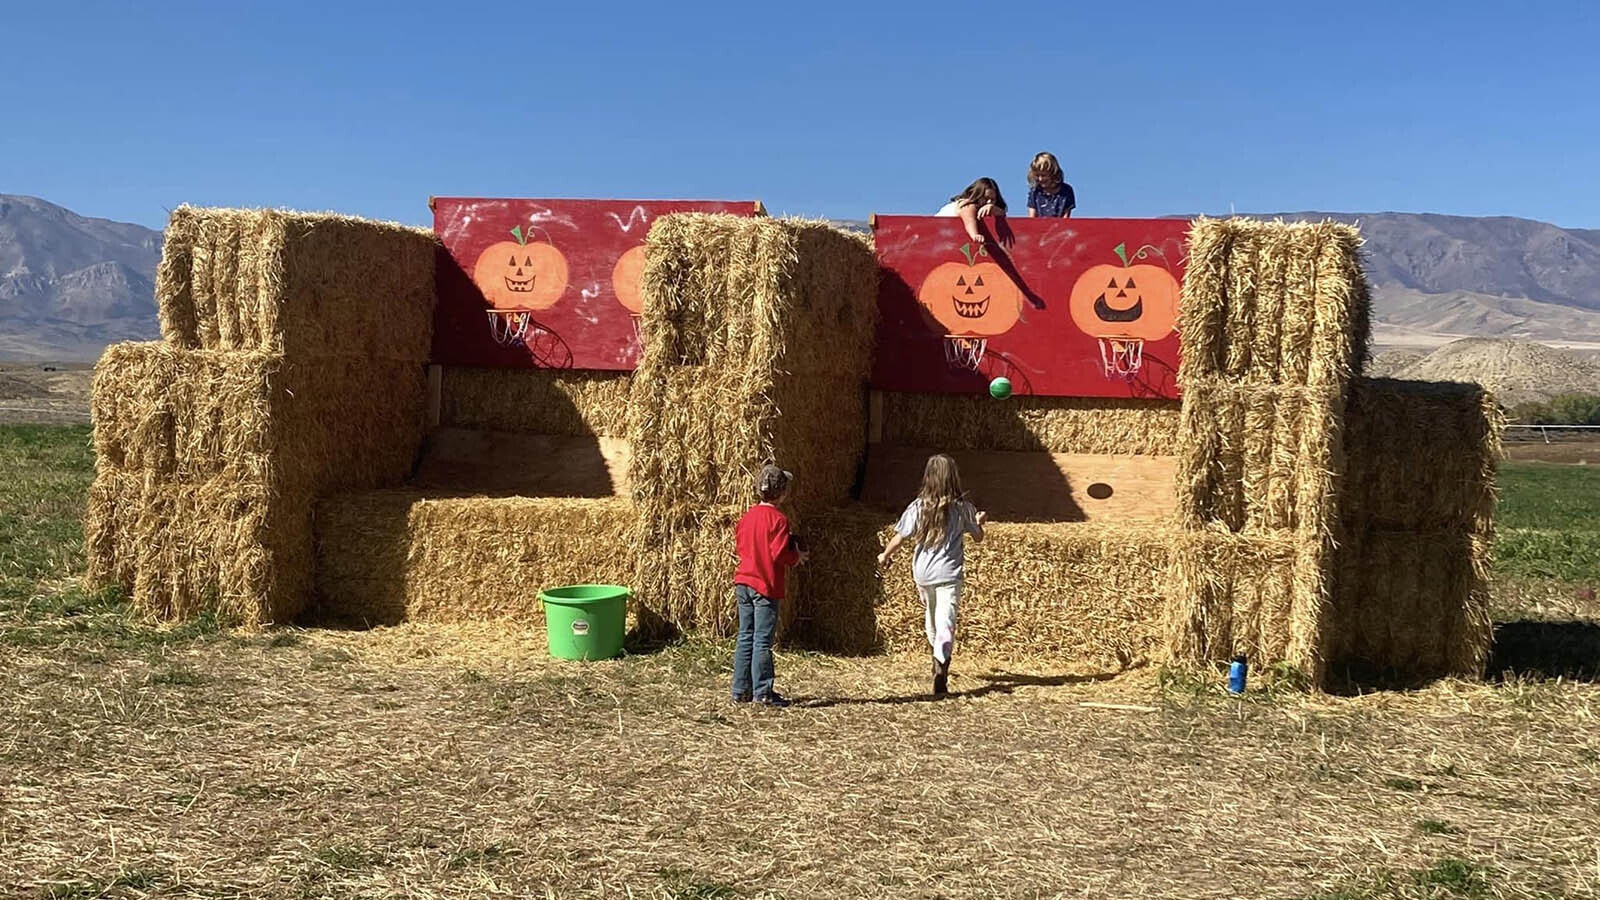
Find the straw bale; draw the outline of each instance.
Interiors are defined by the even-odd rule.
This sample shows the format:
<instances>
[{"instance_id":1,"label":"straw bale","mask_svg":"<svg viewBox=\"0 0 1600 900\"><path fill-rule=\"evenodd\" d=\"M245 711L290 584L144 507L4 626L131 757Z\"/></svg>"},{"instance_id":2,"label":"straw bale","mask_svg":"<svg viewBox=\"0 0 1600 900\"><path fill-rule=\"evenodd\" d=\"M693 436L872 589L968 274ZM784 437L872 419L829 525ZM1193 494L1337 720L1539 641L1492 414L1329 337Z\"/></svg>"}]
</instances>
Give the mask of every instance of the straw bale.
<instances>
[{"instance_id":1,"label":"straw bale","mask_svg":"<svg viewBox=\"0 0 1600 900\"><path fill-rule=\"evenodd\" d=\"M1158 455L1170 453L1179 440L1180 401L1089 398L1017 397L1003 403L965 395L883 392L882 439L885 443L964 450L1041 451L1053 453L1089 453Z\"/></svg>"},{"instance_id":2,"label":"straw bale","mask_svg":"<svg viewBox=\"0 0 1600 900\"><path fill-rule=\"evenodd\" d=\"M1189 237L1189 262L1183 290L1180 332L1184 348L1179 381L1186 386L1206 377L1222 376L1243 382L1342 385L1361 368L1370 328L1370 294L1359 261L1360 236L1354 228L1334 222L1306 223L1264 222L1237 218L1222 220L1201 217L1195 221Z\"/></svg>"},{"instance_id":3,"label":"straw bale","mask_svg":"<svg viewBox=\"0 0 1600 900\"><path fill-rule=\"evenodd\" d=\"M544 618L536 597L543 588L580 583L630 584L635 566L628 541L633 527L631 505L619 498L498 498L433 496L410 489L336 495L317 504L316 614L324 617L370 625L404 621L451 622L498 620L537 622Z\"/></svg>"},{"instance_id":4,"label":"straw bale","mask_svg":"<svg viewBox=\"0 0 1600 900\"><path fill-rule=\"evenodd\" d=\"M1245 654L1256 664L1284 661L1296 666L1316 668L1306 648L1304 615L1295 608L1305 587L1299 583L1297 568L1298 543L1291 531L1245 535L1217 528L1180 532L1172 537L1172 557L1166 585L1170 601L1166 610L1167 652L1177 663L1193 663Z\"/></svg>"},{"instance_id":5,"label":"straw bale","mask_svg":"<svg viewBox=\"0 0 1600 900\"><path fill-rule=\"evenodd\" d=\"M91 581L123 586L138 606L164 616L185 618L213 605L247 625L293 619L310 596L312 498L332 490L396 485L410 473L422 438L424 391L423 369L414 363L331 358L299 363L268 352L184 350L165 343L124 343L110 346L97 367L92 397L98 465L85 524Z\"/></svg>"},{"instance_id":6,"label":"straw bale","mask_svg":"<svg viewBox=\"0 0 1600 900\"><path fill-rule=\"evenodd\" d=\"M719 637L732 634L737 623L732 584L737 561L734 530L746 507L719 506L652 523L636 541L638 554L633 583L642 608L662 627L679 630L694 630Z\"/></svg>"},{"instance_id":7,"label":"straw bale","mask_svg":"<svg viewBox=\"0 0 1600 900\"><path fill-rule=\"evenodd\" d=\"M1476 385L1357 379L1352 385L1347 432L1348 475L1342 510L1342 539L1334 558L1335 585L1327 639L1329 658L1335 665L1410 677L1480 674L1490 640L1487 569L1493 534L1496 465L1503 417L1492 397Z\"/></svg>"},{"instance_id":8,"label":"straw bale","mask_svg":"<svg viewBox=\"0 0 1600 900\"><path fill-rule=\"evenodd\" d=\"M357 488L397 483L410 473L422 435L425 380L421 366L403 362L329 358L301 363L263 352L184 350L163 342L112 344L97 365L90 399L99 467L148 471L173 482L193 482L224 476L282 491Z\"/></svg>"},{"instance_id":9,"label":"straw bale","mask_svg":"<svg viewBox=\"0 0 1600 900\"><path fill-rule=\"evenodd\" d=\"M1186 387L1180 421L1178 491L1180 515L1187 527L1202 528L1213 522L1239 532L1269 532L1281 529L1322 529L1324 520L1306 513L1327 517L1337 501L1344 402L1342 393L1329 387L1234 382L1208 378Z\"/></svg>"},{"instance_id":10,"label":"straw bale","mask_svg":"<svg viewBox=\"0 0 1600 900\"><path fill-rule=\"evenodd\" d=\"M196 208L183 206L172 213L157 282L164 338L176 345L193 349L269 351L301 358L341 355L423 362L431 351L437 242L427 230L339 215L266 210Z\"/></svg>"},{"instance_id":11,"label":"straw bale","mask_svg":"<svg viewBox=\"0 0 1600 900\"><path fill-rule=\"evenodd\" d=\"M99 471L91 490L85 525L90 559L89 576L97 584L119 584L137 607L164 618L184 619L212 609L247 625L289 620L300 611L309 592L312 564L310 497L275 494L266 486L224 476L198 482L170 483L151 472L132 470ZM306 512L297 518L284 512L296 509Z\"/></svg>"},{"instance_id":12,"label":"straw bale","mask_svg":"<svg viewBox=\"0 0 1600 900\"><path fill-rule=\"evenodd\" d=\"M854 485L864 445L865 385L876 310L877 264L865 239L817 222L686 214L663 217L651 229L641 287L645 302L640 331L645 350L633 380L628 436L633 449L629 478L640 514L638 587L642 605L676 626L726 630L729 567L712 551L684 559L691 547L718 545L735 514L753 500L753 479L762 464L773 461L797 473L789 504L799 513L844 501Z\"/></svg>"},{"instance_id":13,"label":"straw bale","mask_svg":"<svg viewBox=\"0 0 1600 900\"><path fill-rule=\"evenodd\" d=\"M499 369L443 367L441 391L441 426L518 433L577 436L627 437L632 375L624 372Z\"/></svg>"},{"instance_id":14,"label":"straw bale","mask_svg":"<svg viewBox=\"0 0 1600 900\"><path fill-rule=\"evenodd\" d=\"M198 239L199 219L198 210L188 206L181 206L172 212L163 237L163 253L156 272L155 293L159 300L158 309L161 332L166 339L182 346L199 346L199 326L192 290L193 254Z\"/></svg>"},{"instance_id":15,"label":"straw bale","mask_svg":"<svg viewBox=\"0 0 1600 900\"><path fill-rule=\"evenodd\" d=\"M1350 532L1338 555L1337 589L1330 617L1328 655L1332 669L1372 670L1414 678L1453 675L1473 678L1481 674L1492 636L1487 579L1490 541L1462 530L1419 532L1373 530Z\"/></svg>"},{"instance_id":16,"label":"straw bale","mask_svg":"<svg viewBox=\"0 0 1600 900\"><path fill-rule=\"evenodd\" d=\"M1495 476L1504 418L1493 397L1477 385L1370 379L1356 379L1351 390L1346 439L1348 466L1343 516L1360 527L1421 532L1461 528L1476 533L1489 533L1496 501Z\"/></svg>"},{"instance_id":17,"label":"straw bale","mask_svg":"<svg viewBox=\"0 0 1600 900\"><path fill-rule=\"evenodd\" d=\"M1146 664L1159 654L1164 609L1163 590L1171 537L1171 524L1113 526L1088 523L1055 525L991 523L982 542L968 541L957 648L1111 670ZM875 559L892 532L893 516L854 505L815 514L801 523L812 559L795 574L793 642L838 652L911 651L926 649L922 606L909 575L909 555L903 552L888 573L877 573Z\"/></svg>"},{"instance_id":18,"label":"straw bale","mask_svg":"<svg viewBox=\"0 0 1600 900\"><path fill-rule=\"evenodd\" d=\"M663 217L651 230L642 287L646 299L641 328L645 349L635 380L635 415L630 431L644 475L633 482L659 492L638 497L646 506L669 508L680 502L698 508L744 501L756 470L764 461L803 457L816 466L810 473L787 463L800 477L793 500L797 508L844 499L852 486L863 440L832 440L839 421L863 422L865 381L876 308L877 265L864 239L820 223L688 214Z\"/></svg>"}]
</instances>

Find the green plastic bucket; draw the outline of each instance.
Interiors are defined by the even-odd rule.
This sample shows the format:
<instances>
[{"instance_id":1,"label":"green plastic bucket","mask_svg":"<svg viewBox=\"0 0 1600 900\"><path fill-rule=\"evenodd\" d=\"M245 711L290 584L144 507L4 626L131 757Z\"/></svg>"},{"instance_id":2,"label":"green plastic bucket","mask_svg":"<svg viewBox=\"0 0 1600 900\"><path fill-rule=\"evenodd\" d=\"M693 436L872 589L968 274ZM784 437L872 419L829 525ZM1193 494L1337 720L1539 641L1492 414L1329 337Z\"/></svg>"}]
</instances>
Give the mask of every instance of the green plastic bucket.
<instances>
[{"instance_id":1,"label":"green plastic bucket","mask_svg":"<svg viewBox=\"0 0 1600 900\"><path fill-rule=\"evenodd\" d=\"M620 655L623 647L627 601L631 594L630 589L622 586L585 584L552 588L538 594L545 611L549 651L552 657L573 660L609 659Z\"/></svg>"}]
</instances>

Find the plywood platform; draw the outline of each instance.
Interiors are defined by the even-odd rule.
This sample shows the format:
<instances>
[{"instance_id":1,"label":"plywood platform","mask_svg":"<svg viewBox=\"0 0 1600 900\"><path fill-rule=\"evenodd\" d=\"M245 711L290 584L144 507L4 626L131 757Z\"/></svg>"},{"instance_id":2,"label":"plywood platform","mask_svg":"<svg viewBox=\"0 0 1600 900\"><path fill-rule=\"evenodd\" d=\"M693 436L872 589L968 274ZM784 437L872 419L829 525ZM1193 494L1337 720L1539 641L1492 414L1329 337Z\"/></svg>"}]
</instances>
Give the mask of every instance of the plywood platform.
<instances>
[{"instance_id":1,"label":"plywood platform","mask_svg":"<svg viewBox=\"0 0 1600 900\"><path fill-rule=\"evenodd\" d=\"M950 454L958 464L964 486L976 505L996 521L1043 522L1103 522L1156 520L1175 514L1176 457L1000 451L957 451ZM862 500L873 507L900 510L916 495L927 458L939 450L874 443L869 449Z\"/></svg>"}]
</instances>

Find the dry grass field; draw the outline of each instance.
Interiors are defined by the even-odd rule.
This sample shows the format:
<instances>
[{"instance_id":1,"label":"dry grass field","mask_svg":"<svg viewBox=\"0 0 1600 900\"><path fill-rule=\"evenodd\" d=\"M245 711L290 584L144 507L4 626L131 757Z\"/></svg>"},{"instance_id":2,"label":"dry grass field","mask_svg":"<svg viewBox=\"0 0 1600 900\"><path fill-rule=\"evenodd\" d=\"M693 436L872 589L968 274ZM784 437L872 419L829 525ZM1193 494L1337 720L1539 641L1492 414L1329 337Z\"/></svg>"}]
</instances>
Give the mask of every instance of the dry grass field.
<instances>
[{"instance_id":1,"label":"dry grass field","mask_svg":"<svg viewBox=\"0 0 1600 900\"><path fill-rule=\"evenodd\" d=\"M137 618L116 598L82 590L79 519L92 464L86 428L0 427L0 896L40 898L143 897L952 897L1600 898L1600 606L1589 592L1600 580L1600 563L1590 559L1600 493L1588 467L1507 464L1497 618L1505 621L1492 680L1306 695L1269 682L1238 700L1209 680L1142 672L1070 672L998 658L957 658L952 699L932 701L920 657L837 658L791 651L779 657L779 686L801 702L784 711L732 707L725 699L728 646L694 641L588 666L549 660L539 632L493 627L403 627L357 632L313 628L242 632L209 618L167 628Z\"/></svg>"}]
</instances>

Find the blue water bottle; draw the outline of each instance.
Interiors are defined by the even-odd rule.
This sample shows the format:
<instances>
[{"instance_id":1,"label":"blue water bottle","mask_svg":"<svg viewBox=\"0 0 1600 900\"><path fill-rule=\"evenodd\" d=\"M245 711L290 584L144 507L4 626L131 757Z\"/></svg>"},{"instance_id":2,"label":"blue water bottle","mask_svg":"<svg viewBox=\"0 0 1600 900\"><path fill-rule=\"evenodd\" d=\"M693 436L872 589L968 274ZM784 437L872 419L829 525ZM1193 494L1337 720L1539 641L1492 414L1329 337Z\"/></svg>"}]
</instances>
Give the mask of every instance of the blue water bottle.
<instances>
[{"instance_id":1,"label":"blue water bottle","mask_svg":"<svg viewBox=\"0 0 1600 900\"><path fill-rule=\"evenodd\" d=\"M1243 655L1238 655L1233 660L1230 666L1228 680L1228 692L1236 694L1241 694L1245 692L1247 683L1248 667L1247 658Z\"/></svg>"}]
</instances>

